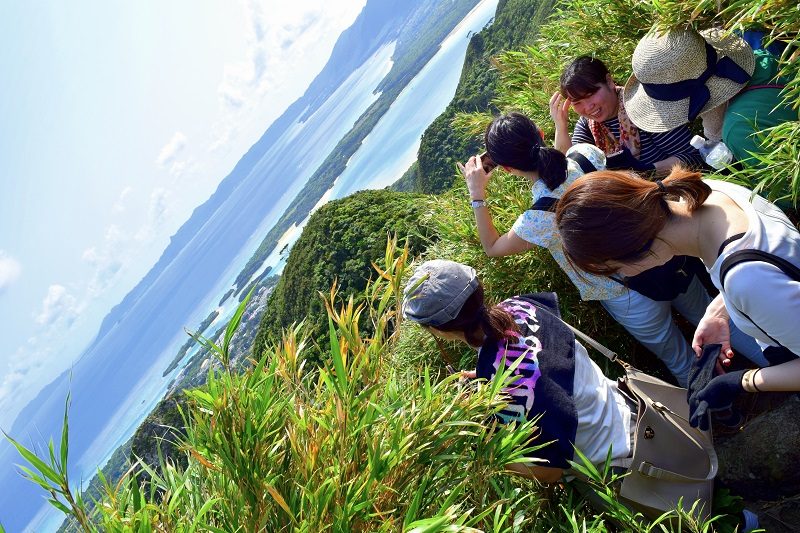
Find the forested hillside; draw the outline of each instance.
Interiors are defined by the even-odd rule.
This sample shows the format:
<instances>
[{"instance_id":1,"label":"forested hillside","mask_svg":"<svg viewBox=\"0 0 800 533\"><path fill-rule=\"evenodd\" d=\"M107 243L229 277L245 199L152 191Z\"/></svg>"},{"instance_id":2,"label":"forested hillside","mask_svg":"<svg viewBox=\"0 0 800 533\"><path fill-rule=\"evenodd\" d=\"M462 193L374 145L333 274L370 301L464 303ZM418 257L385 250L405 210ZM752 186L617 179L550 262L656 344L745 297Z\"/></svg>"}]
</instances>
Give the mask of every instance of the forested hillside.
<instances>
[{"instance_id":1,"label":"forested hillside","mask_svg":"<svg viewBox=\"0 0 800 533\"><path fill-rule=\"evenodd\" d=\"M473 37L468 48L459 84L453 99L444 112L428 127L423 135L418 155L418 168L414 177L415 190L427 193L439 193L449 188L453 181L455 162L463 160L467 154L477 153L482 143L481 137L453 129L452 121L458 113L465 112L488 111L495 108L491 103L497 92L498 75L492 64L492 58L502 50L515 49L533 42L542 23L551 13L556 0L500 0L493 24Z\"/></svg>"},{"instance_id":2,"label":"forested hillside","mask_svg":"<svg viewBox=\"0 0 800 533\"><path fill-rule=\"evenodd\" d=\"M429 231L420 223L423 195L383 191L362 191L345 198L328 203L312 215L300 238L294 246L282 275L267 305L253 348L253 354L261 354L268 342L279 340L282 330L304 320L307 332L315 342L327 336L327 315L319 292L326 293L335 281L342 295L361 294L369 278L375 275L371 264L382 256L389 235L395 235L402 239L408 238L411 251L415 254L421 253L428 243Z\"/></svg>"}]
</instances>

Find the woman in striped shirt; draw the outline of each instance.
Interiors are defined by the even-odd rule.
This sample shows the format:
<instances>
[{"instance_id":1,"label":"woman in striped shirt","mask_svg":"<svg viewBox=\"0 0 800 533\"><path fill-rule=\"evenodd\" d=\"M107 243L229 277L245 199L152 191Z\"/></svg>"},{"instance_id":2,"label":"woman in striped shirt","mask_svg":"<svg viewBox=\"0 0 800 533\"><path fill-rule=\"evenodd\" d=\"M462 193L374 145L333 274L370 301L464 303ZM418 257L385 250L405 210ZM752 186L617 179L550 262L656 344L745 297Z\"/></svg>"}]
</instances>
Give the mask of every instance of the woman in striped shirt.
<instances>
[{"instance_id":1,"label":"woman in striped shirt","mask_svg":"<svg viewBox=\"0 0 800 533\"><path fill-rule=\"evenodd\" d=\"M587 56L580 56L565 69L560 80L560 92L555 92L550 101L550 112L556 128L555 147L564 153L572 144L583 143L595 144L607 154L608 169L630 169L641 172L654 172L659 175L666 175L674 164L681 164L687 167L702 167L703 163L699 152L689 144L692 135L686 125L661 133L652 133L641 130L632 123L625 112L622 96L622 88L617 86L604 63L598 59ZM574 109L580 116L570 139L568 129L568 117L570 108Z\"/></svg>"}]
</instances>

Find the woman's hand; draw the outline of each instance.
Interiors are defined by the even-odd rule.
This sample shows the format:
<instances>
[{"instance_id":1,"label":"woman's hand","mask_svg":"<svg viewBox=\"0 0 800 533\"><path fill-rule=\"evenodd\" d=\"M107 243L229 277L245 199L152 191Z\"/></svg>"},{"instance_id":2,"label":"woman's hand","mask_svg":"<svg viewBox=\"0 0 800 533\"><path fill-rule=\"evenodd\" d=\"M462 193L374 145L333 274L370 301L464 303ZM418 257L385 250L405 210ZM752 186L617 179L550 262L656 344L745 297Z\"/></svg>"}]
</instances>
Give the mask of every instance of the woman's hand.
<instances>
[{"instance_id":1,"label":"woman's hand","mask_svg":"<svg viewBox=\"0 0 800 533\"><path fill-rule=\"evenodd\" d=\"M725 307L721 295L718 295L708 306L704 315L698 324L693 337L692 347L699 358L702 353L702 347L706 344L720 344L722 347L718 360L717 367L718 372L724 372L724 367L730 365L730 360L734 354L731 348L730 339L729 315Z\"/></svg>"},{"instance_id":2,"label":"woman's hand","mask_svg":"<svg viewBox=\"0 0 800 533\"><path fill-rule=\"evenodd\" d=\"M571 99L563 98L559 92L555 92L552 96L549 103L551 119L553 120L555 127L554 147L565 155L572 144L569 132L569 110L572 105Z\"/></svg>"},{"instance_id":3,"label":"woman's hand","mask_svg":"<svg viewBox=\"0 0 800 533\"><path fill-rule=\"evenodd\" d=\"M558 130L565 130L568 128L569 110L571 106L571 102L569 98L565 98L557 91L552 96L549 103L550 111L550 116Z\"/></svg>"},{"instance_id":4,"label":"woman's hand","mask_svg":"<svg viewBox=\"0 0 800 533\"><path fill-rule=\"evenodd\" d=\"M472 156L465 164L457 163L457 166L464 176L472 200L486 200L485 192L489 179L490 173L485 173L480 156Z\"/></svg>"}]
</instances>

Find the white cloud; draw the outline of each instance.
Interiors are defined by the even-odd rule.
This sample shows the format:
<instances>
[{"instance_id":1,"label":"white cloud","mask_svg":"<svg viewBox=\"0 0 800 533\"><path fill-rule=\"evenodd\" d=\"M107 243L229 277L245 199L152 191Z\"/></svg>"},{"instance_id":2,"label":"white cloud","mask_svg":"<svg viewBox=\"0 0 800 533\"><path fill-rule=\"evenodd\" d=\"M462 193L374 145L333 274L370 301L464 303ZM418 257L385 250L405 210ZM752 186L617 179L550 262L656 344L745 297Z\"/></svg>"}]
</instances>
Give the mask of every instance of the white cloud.
<instances>
[{"instance_id":1,"label":"white cloud","mask_svg":"<svg viewBox=\"0 0 800 533\"><path fill-rule=\"evenodd\" d=\"M21 409L31 400L36 391L30 388L30 383L46 383L54 377L53 368L58 366L58 374L63 370L54 359L55 355L49 345L52 340L52 335L47 335L49 340L46 347L37 348L37 344L41 344L34 338L28 339L27 345L18 348L2 373L2 378L0 382L0 427L8 431L12 423Z\"/></svg>"},{"instance_id":2,"label":"white cloud","mask_svg":"<svg viewBox=\"0 0 800 533\"><path fill-rule=\"evenodd\" d=\"M169 173L174 177L180 177L188 165L188 161L174 161L170 167Z\"/></svg>"},{"instance_id":3,"label":"white cloud","mask_svg":"<svg viewBox=\"0 0 800 533\"><path fill-rule=\"evenodd\" d=\"M339 34L353 21L364 5L365 0L329 0L323 3L316 0L296 0L292 2L247 0L244 6L248 29L247 38L248 53L246 59L237 63L226 65L218 91L223 115L221 122L214 128L215 139L212 145L212 150L222 147L247 118L253 116L252 109L267 107L271 109L273 119L304 90L328 58L328 47L333 45Z\"/></svg>"},{"instance_id":4,"label":"white cloud","mask_svg":"<svg viewBox=\"0 0 800 533\"><path fill-rule=\"evenodd\" d=\"M157 163L160 167L165 168L169 167L174 162L181 151L185 148L187 139L185 135L182 132L178 131L173 136L167 144L162 149L157 159Z\"/></svg>"},{"instance_id":5,"label":"white cloud","mask_svg":"<svg viewBox=\"0 0 800 533\"><path fill-rule=\"evenodd\" d=\"M11 285L19 278L22 269L20 263L15 259L7 255L4 251L0 250L0 294Z\"/></svg>"},{"instance_id":6,"label":"white cloud","mask_svg":"<svg viewBox=\"0 0 800 533\"><path fill-rule=\"evenodd\" d=\"M121 270L123 266L123 261L120 255L121 253L118 246L107 238L104 248L100 250L93 246L84 251L82 258L93 270L87 289L90 297L98 296L101 293L115 280L116 276Z\"/></svg>"},{"instance_id":7,"label":"white cloud","mask_svg":"<svg viewBox=\"0 0 800 533\"><path fill-rule=\"evenodd\" d=\"M27 372L14 371L12 370L7 373L3 376L3 380L0 384L0 402L4 401L6 397L11 396L13 391L24 381Z\"/></svg>"},{"instance_id":8,"label":"white cloud","mask_svg":"<svg viewBox=\"0 0 800 533\"><path fill-rule=\"evenodd\" d=\"M66 288L62 285L54 284L49 287L48 292L42 304L42 310L35 318L38 325L49 326L60 325L68 329L73 324L79 313L76 298L68 292Z\"/></svg>"},{"instance_id":9,"label":"white cloud","mask_svg":"<svg viewBox=\"0 0 800 533\"><path fill-rule=\"evenodd\" d=\"M121 213L125 211L126 207L126 201L128 197L133 190L132 186L127 186L121 191L117 200L113 206L113 213Z\"/></svg>"},{"instance_id":10,"label":"white cloud","mask_svg":"<svg viewBox=\"0 0 800 533\"><path fill-rule=\"evenodd\" d=\"M170 211L169 201L171 195L170 191L164 188L157 188L152 191L150 198L147 219L143 227L141 227L135 236L136 240L140 242L148 242L160 234L164 228Z\"/></svg>"},{"instance_id":11,"label":"white cloud","mask_svg":"<svg viewBox=\"0 0 800 533\"><path fill-rule=\"evenodd\" d=\"M165 221L169 209L168 202L170 195L169 190L162 188L157 188L151 193L148 214L148 224L155 230L159 230Z\"/></svg>"}]
</instances>

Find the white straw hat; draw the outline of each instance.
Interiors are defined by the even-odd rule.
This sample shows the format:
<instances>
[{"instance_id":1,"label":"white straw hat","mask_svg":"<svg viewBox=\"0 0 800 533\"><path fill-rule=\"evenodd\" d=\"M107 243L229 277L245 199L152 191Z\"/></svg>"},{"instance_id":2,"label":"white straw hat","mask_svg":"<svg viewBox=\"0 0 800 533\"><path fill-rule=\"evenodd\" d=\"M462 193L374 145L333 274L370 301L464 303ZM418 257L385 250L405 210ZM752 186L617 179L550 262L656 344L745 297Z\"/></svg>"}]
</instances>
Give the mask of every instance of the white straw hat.
<instances>
[{"instance_id":1,"label":"white straw hat","mask_svg":"<svg viewBox=\"0 0 800 533\"><path fill-rule=\"evenodd\" d=\"M632 56L632 74L624 88L624 104L627 115L636 126L647 132L664 132L685 124L695 119L699 114L718 106L736 95L749 80L754 70L755 61L752 49L743 39L729 32L717 29L705 30L699 33L691 29L669 31L661 36L652 32L640 40Z\"/></svg>"}]
</instances>

